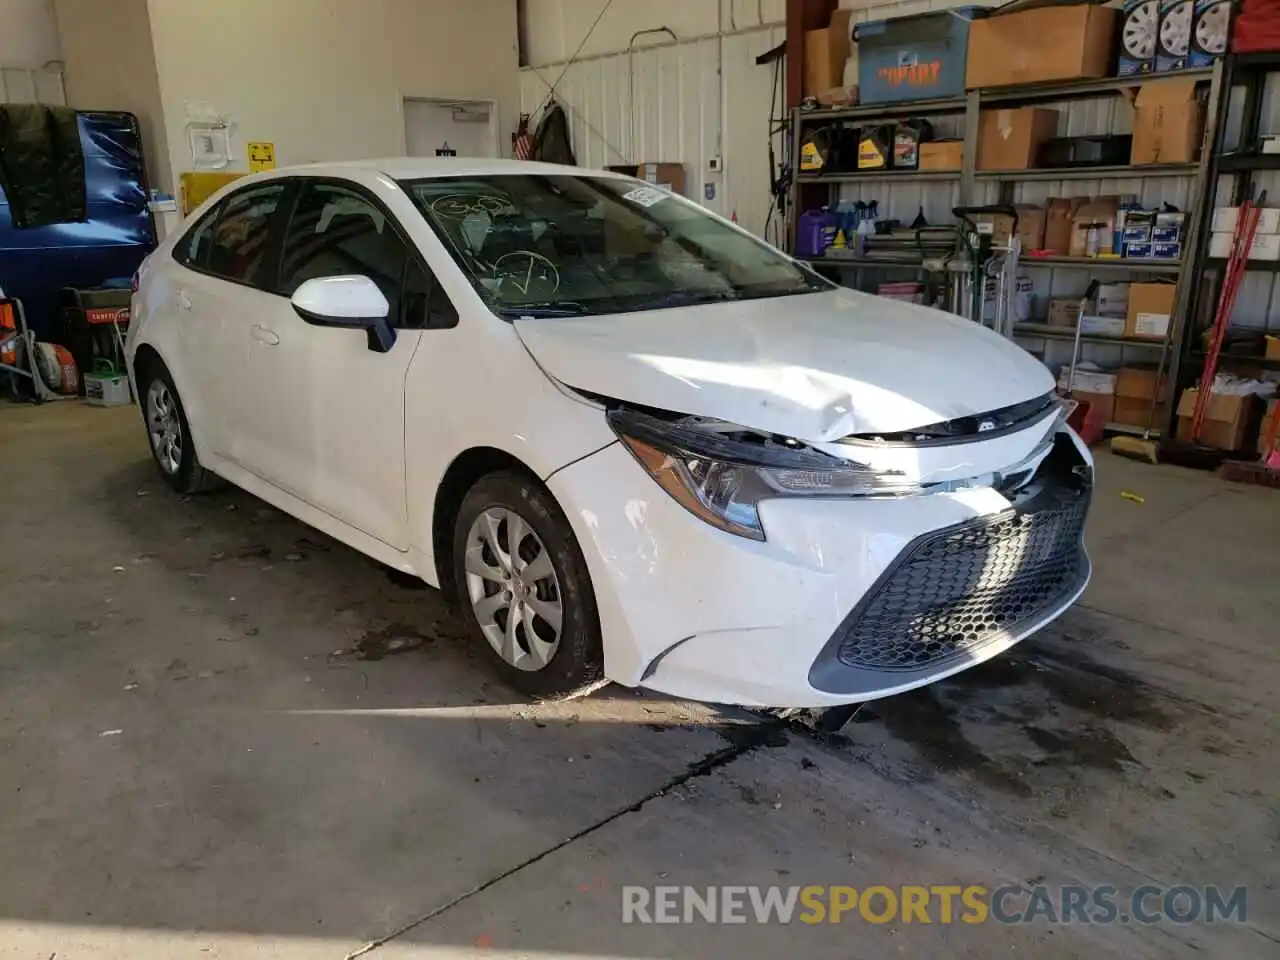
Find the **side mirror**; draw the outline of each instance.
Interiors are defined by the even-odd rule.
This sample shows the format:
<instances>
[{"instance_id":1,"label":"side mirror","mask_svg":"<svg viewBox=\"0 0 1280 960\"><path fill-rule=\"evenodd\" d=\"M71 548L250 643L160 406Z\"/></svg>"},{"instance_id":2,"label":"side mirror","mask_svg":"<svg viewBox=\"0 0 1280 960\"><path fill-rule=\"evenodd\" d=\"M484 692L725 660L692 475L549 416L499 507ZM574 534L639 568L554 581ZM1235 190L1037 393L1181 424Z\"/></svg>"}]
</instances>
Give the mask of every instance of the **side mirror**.
<instances>
[{"instance_id":1,"label":"side mirror","mask_svg":"<svg viewBox=\"0 0 1280 960\"><path fill-rule=\"evenodd\" d=\"M383 293L371 279L360 274L309 279L301 284L290 298L294 309L303 320L313 325L353 329L367 330L369 350L387 353L396 341L395 331L388 322L390 307Z\"/></svg>"}]
</instances>

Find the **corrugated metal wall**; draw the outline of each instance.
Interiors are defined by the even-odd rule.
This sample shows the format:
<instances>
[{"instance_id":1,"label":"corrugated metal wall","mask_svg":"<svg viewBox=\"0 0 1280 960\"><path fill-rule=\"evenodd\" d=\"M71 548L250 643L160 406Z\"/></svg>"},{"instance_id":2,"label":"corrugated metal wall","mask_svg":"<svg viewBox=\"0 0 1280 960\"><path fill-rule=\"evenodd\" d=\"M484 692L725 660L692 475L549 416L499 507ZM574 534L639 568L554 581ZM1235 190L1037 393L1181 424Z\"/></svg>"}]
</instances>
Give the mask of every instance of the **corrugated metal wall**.
<instances>
[{"instance_id":1,"label":"corrugated metal wall","mask_svg":"<svg viewBox=\"0 0 1280 960\"><path fill-rule=\"evenodd\" d=\"M41 103L51 105L65 105L66 100L62 71L49 69L5 68L0 67L0 103Z\"/></svg>"},{"instance_id":2,"label":"corrugated metal wall","mask_svg":"<svg viewBox=\"0 0 1280 960\"><path fill-rule=\"evenodd\" d=\"M767 126L773 69L754 65L754 56L783 41L783 27L777 26L637 51L632 57L618 53L573 64L557 88L570 115L573 143L582 166L598 166L645 161L683 162L690 196L725 215L736 211L742 224L762 234L770 207ZM1015 202L1039 203L1052 196L1135 195L1146 204L1187 204L1191 177L1020 183L1015 190ZM880 214L911 221L920 210L933 222L950 222L959 189L956 183L893 183L881 185L844 185L841 198L880 200ZM1060 111L1059 136L1131 131L1133 113L1120 97L1046 105ZM1247 275L1234 313L1237 324L1280 331L1280 275L1260 272ZM855 9L854 22L898 17L968 5L996 5L996 0L842 0L841 7ZM1028 270L1038 298L1077 295L1088 285L1087 270ZM534 111L565 67L552 65L521 71L522 110ZM1143 358L1142 349L1093 344L1088 355L1104 365ZM1280 97L1274 77L1265 98L1263 132L1280 133ZM1256 182L1269 189L1270 205L1280 205L1280 174L1259 174ZM936 136L958 136L960 117L934 119ZM994 202L998 185L983 183L975 202ZM724 159L723 174L708 173L707 161L718 154ZM1230 201L1230 178L1222 177L1219 203ZM1239 129L1239 96L1233 104L1232 127ZM704 201L704 185L714 184L715 200ZM1051 344L1048 359L1056 361L1063 344ZM723 56L723 88L716 72Z\"/></svg>"},{"instance_id":3,"label":"corrugated metal wall","mask_svg":"<svg viewBox=\"0 0 1280 960\"><path fill-rule=\"evenodd\" d=\"M534 113L544 101L551 84L556 84L557 98L570 117L572 143L580 165L593 168L644 162L672 162L684 164L689 197L726 216L736 212L742 225L763 235L770 204L767 140L774 66L756 66L755 57L783 41L782 25L658 46L578 61L567 69L560 63L521 71L521 110ZM719 155L723 163L721 173L708 171L709 160ZM707 200L708 184L715 195Z\"/></svg>"}]
</instances>

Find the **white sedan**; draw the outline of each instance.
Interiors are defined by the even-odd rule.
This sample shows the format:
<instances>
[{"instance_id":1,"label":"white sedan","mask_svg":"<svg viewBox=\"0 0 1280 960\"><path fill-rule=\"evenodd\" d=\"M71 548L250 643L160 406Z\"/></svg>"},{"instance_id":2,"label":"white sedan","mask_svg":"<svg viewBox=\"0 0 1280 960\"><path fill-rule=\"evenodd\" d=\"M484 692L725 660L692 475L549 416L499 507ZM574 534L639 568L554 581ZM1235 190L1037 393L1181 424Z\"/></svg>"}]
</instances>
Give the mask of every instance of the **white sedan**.
<instances>
[{"instance_id":1,"label":"white sedan","mask_svg":"<svg viewBox=\"0 0 1280 960\"><path fill-rule=\"evenodd\" d=\"M1067 424L1043 365L998 335L946 313L841 289L736 226L667 190L614 174L516 161L398 159L284 169L239 179L215 195L139 269L127 351L153 454L165 481L187 493L222 477L375 559L457 596L473 631L509 684L535 696L558 696L605 679L694 699L751 705L825 707L882 697L925 684L991 658L1056 617L1085 589L1090 567L1081 537L1092 486L1092 459Z\"/></svg>"}]
</instances>

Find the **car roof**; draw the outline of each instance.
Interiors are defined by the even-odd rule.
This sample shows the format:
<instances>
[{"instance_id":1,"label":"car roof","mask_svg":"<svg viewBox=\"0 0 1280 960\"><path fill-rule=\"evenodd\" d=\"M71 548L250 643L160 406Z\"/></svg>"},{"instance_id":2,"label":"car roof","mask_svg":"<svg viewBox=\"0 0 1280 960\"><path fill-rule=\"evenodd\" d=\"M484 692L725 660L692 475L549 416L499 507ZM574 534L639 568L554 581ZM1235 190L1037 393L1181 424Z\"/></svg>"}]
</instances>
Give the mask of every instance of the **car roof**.
<instances>
[{"instance_id":1,"label":"car roof","mask_svg":"<svg viewBox=\"0 0 1280 960\"><path fill-rule=\"evenodd\" d=\"M611 177L622 176L614 173L571 166L528 161L461 157L397 157L314 164L278 168L272 173L277 176L342 174L357 171L382 174L395 180L437 178L463 176L524 175L584 175Z\"/></svg>"}]
</instances>

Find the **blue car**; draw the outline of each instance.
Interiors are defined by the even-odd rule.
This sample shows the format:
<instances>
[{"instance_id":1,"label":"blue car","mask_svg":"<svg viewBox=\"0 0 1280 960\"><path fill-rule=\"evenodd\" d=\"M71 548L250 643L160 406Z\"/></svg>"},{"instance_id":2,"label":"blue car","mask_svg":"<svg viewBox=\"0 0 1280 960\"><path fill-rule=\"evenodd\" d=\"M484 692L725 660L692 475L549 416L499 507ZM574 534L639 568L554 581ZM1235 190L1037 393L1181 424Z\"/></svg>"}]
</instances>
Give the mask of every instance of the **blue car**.
<instances>
[{"instance_id":1,"label":"blue car","mask_svg":"<svg viewBox=\"0 0 1280 960\"><path fill-rule=\"evenodd\" d=\"M58 224L21 230L14 227L7 198L0 189L0 290L23 301L29 326L39 339L58 341L60 292L64 287L91 288L117 278L129 279L156 243L144 167L138 123L134 114L122 112L80 112L77 119L84 156L88 221Z\"/></svg>"}]
</instances>

